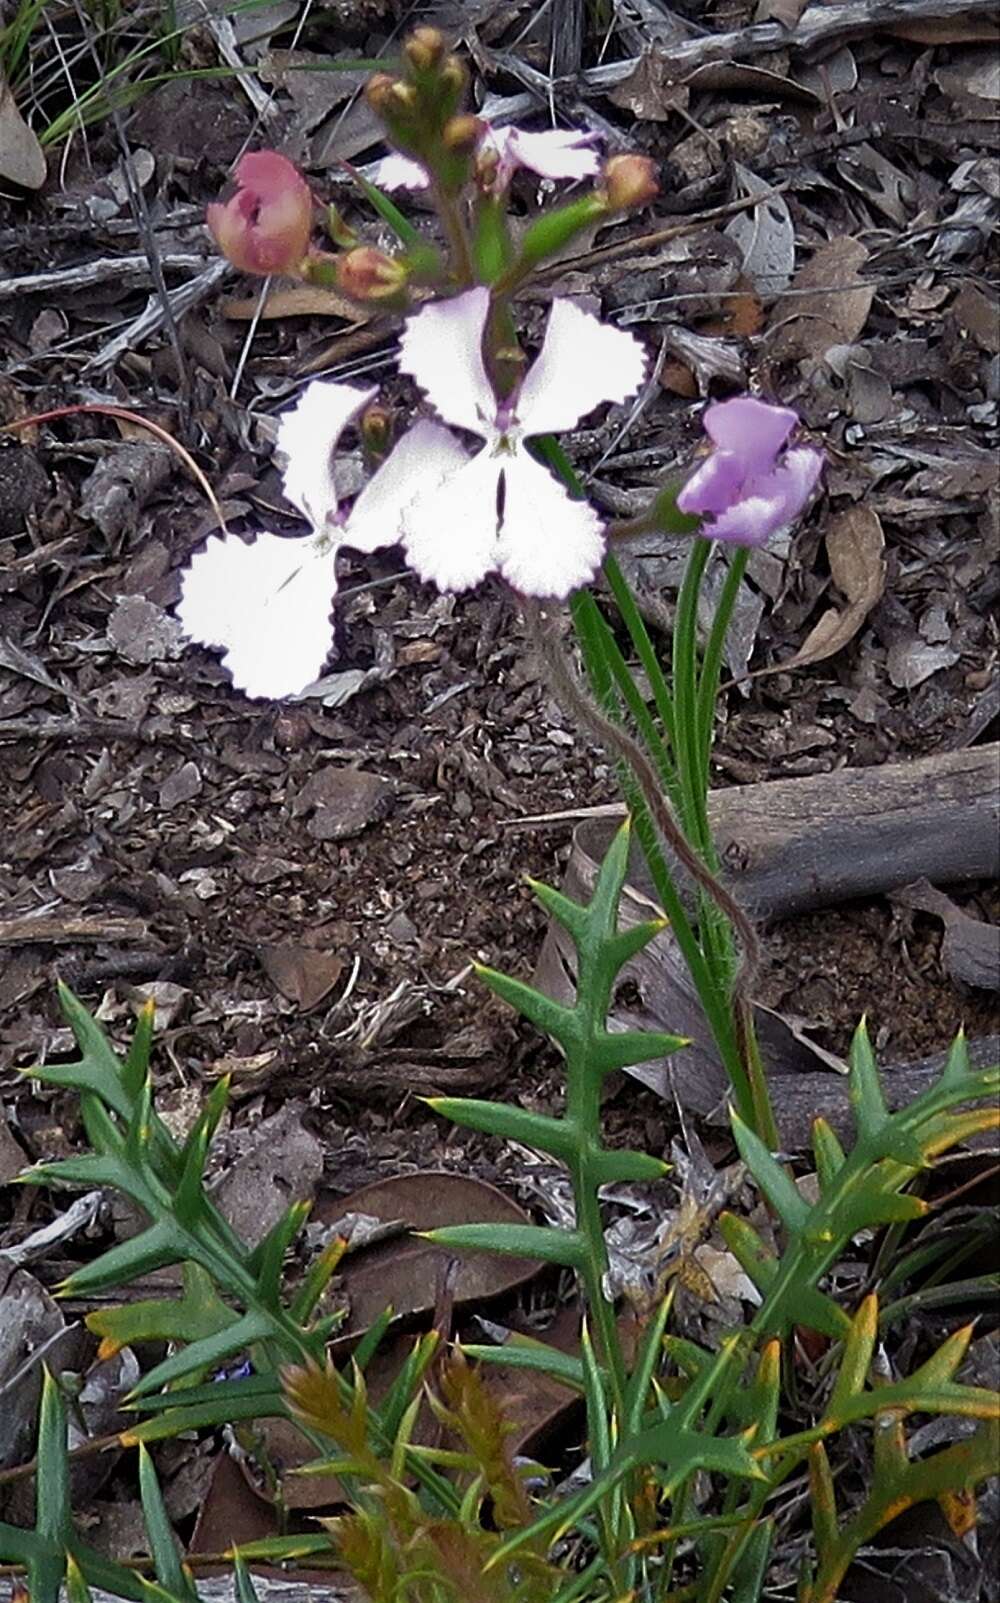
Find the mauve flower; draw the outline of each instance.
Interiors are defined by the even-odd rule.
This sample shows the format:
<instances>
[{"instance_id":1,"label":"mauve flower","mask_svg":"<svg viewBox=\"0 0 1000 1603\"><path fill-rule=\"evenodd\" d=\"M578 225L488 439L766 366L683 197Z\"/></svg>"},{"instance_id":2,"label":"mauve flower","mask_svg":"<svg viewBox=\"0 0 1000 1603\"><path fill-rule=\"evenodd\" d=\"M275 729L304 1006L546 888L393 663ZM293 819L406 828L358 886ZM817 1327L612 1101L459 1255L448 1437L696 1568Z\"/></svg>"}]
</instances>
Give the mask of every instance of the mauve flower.
<instances>
[{"instance_id":1,"label":"mauve flower","mask_svg":"<svg viewBox=\"0 0 1000 1603\"><path fill-rule=\"evenodd\" d=\"M349 506L343 503L338 488L335 450L342 430L366 407L378 391L334 382L315 381L306 388L296 406L280 418L277 445L287 458L283 478L286 496L313 524L311 535L287 538L261 531L249 545L235 535L213 536L185 569L177 615L188 639L224 649L223 661L235 684L250 697L279 698L298 694L318 677L334 641L331 614L336 585L336 557L341 544L366 552L399 542L406 502L465 461L465 454L443 426L425 420L413 426Z\"/></svg>"},{"instance_id":2,"label":"mauve flower","mask_svg":"<svg viewBox=\"0 0 1000 1603\"><path fill-rule=\"evenodd\" d=\"M529 453L524 442L531 437L569 429L599 404L623 401L638 390L644 378L645 352L635 337L607 326L566 299L553 300L542 348L512 395L502 402L495 394L483 360L482 344L490 307L489 289L477 287L449 300L428 305L406 323L400 342L399 370L415 378L442 419L479 437L482 446L471 457L446 430L453 451L459 452L459 467L442 459L441 470L403 514L403 544L408 561L422 578L447 591L468 589L496 570L521 594L561 598L590 579L604 556L604 528L598 515L585 500L572 499L552 473Z\"/></svg>"},{"instance_id":3,"label":"mauve flower","mask_svg":"<svg viewBox=\"0 0 1000 1603\"><path fill-rule=\"evenodd\" d=\"M309 187L292 162L276 152L263 150L247 153L239 160L234 173L237 190L226 202L213 203L206 209L206 222L222 253L240 270L257 275L296 274L308 250L312 226L312 197Z\"/></svg>"},{"instance_id":4,"label":"mauve flower","mask_svg":"<svg viewBox=\"0 0 1000 1603\"><path fill-rule=\"evenodd\" d=\"M545 178L575 180L595 175L600 165L598 155L591 147L596 136L590 133L569 130L527 131L512 127L496 128L482 119L477 155L495 157L497 168L491 187L497 191L506 189L514 172L522 166ZM388 190L403 188L417 191L429 186L428 174L420 163L394 153L383 159L376 168L374 180L379 187Z\"/></svg>"},{"instance_id":5,"label":"mauve flower","mask_svg":"<svg viewBox=\"0 0 1000 1603\"><path fill-rule=\"evenodd\" d=\"M714 447L676 496L679 510L703 517L702 536L757 547L794 522L810 499L823 468L823 453L810 447L782 449L799 420L796 411L744 396L708 407L702 421Z\"/></svg>"}]
</instances>

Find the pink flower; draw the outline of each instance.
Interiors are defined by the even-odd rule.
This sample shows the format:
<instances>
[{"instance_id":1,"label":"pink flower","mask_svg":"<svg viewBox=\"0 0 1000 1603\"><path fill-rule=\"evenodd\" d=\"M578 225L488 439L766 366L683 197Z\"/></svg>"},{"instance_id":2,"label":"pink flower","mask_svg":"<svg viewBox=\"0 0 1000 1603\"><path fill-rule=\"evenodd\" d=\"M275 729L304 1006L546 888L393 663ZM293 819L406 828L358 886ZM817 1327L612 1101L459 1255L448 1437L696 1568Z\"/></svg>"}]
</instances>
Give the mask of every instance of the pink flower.
<instances>
[{"instance_id":1,"label":"pink flower","mask_svg":"<svg viewBox=\"0 0 1000 1603\"><path fill-rule=\"evenodd\" d=\"M266 150L245 153L235 168L236 191L227 201L208 205L205 220L222 253L240 270L257 275L296 274L308 250L312 225L312 195L304 179L289 159L275 152Z\"/></svg>"},{"instance_id":2,"label":"pink flower","mask_svg":"<svg viewBox=\"0 0 1000 1603\"><path fill-rule=\"evenodd\" d=\"M377 390L318 380L307 387L297 406L281 417L277 445L286 457L284 492L314 525L311 536L286 538L260 531L251 545L232 535L212 537L186 568L177 614L185 634L194 641L223 648L223 660L236 686L252 697L277 698L298 694L318 677L334 640L331 613L336 586L336 556L343 543L366 552L399 542L406 501L466 459L445 428L425 420L410 430L348 508L341 504L336 481L335 449L342 431L374 397Z\"/></svg>"},{"instance_id":3,"label":"pink flower","mask_svg":"<svg viewBox=\"0 0 1000 1603\"><path fill-rule=\"evenodd\" d=\"M437 481L412 500L403 516L403 544L409 562L422 577L444 590L466 590L495 570L523 594L560 598L590 579L603 558L604 536L600 519L587 502L571 499L562 485L526 450L525 441L533 436L569 429L602 402L622 402L642 385L645 366L644 348L631 336L606 326L565 299L554 299L542 348L514 394L502 403L495 395L483 360L482 345L490 304L489 290L480 286L448 301L430 304L408 321L401 338L400 370L414 377L444 421L477 435L484 444L471 458L449 433L450 450L461 452L461 466L443 462Z\"/></svg>"},{"instance_id":4,"label":"pink flower","mask_svg":"<svg viewBox=\"0 0 1000 1603\"><path fill-rule=\"evenodd\" d=\"M516 169L524 167L545 178L575 180L595 175L599 169L599 157L591 147L596 135L572 130L555 130L532 132L512 127L496 128L484 121L476 152L479 157L494 157L497 163L497 170L490 186L496 191L506 190ZM418 190L428 187L429 179L425 168L419 163L395 154L383 159L377 166L373 181L382 189L391 190L402 188Z\"/></svg>"},{"instance_id":5,"label":"pink flower","mask_svg":"<svg viewBox=\"0 0 1000 1603\"><path fill-rule=\"evenodd\" d=\"M679 510L704 517L701 533L708 538L755 546L764 544L774 534L789 527L804 509L816 486L823 466L823 453L807 446L781 450L799 420L796 412L746 396L708 407L703 416L704 427L715 447L697 468L676 497Z\"/></svg>"}]
</instances>

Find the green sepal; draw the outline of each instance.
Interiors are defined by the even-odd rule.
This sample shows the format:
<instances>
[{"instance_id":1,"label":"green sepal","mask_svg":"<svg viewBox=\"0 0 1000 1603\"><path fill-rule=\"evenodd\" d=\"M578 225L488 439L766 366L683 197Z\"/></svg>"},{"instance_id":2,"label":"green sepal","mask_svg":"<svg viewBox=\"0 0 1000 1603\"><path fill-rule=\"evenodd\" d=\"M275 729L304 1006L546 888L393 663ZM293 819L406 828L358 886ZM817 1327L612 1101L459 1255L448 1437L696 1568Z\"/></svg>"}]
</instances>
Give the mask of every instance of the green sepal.
<instances>
[{"instance_id":1,"label":"green sepal","mask_svg":"<svg viewBox=\"0 0 1000 1603\"><path fill-rule=\"evenodd\" d=\"M435 1245L455 1251L488 1251L559 1264L571 1268L581 1268L585 1260L584 1245L577 1231L526 1225L502 1224L471 1224L441 1228L416 1234Z\"/></svg>"},{"instance_id":2,"label":"green sepal","mask_svg":"<svg viewBox=\"0 0 1000 1603\"><path fill-rule=\"evenodd\" d=\"M557 255L586 228L608 215L607 201L595 194L590 194L543 213L528 226L521 239L515 271L518 278Z\"/></svg>"},{"instance_id":3,"label":"green sepal","mask_svg":"<svg viewBox=\"0 0 1000 1603\"><path fill-rule=\"evenodd\" d=\"M512 1105L484 1100L453 1097L427 1098L428 1105L439 1115L464 1128L476 1129L541 1151L564 1163L568 1162L579 1145L579 1136L571 1124L564 1120L532 1112Z\"/></svg>"},{"instance_id":4,"label":"green sepal","mask_svg":"<svg viewBox=\"0 0 1000 1603\"><path fill-rule=\"evenodd\" d=\"M682 511L677 504L677 498L686 480L681 477L669 481L661 487L648 509L642 516L643 520L649 527L673 536L690 536L700 533L702 516Z\"/></svg>"}]
</instances>

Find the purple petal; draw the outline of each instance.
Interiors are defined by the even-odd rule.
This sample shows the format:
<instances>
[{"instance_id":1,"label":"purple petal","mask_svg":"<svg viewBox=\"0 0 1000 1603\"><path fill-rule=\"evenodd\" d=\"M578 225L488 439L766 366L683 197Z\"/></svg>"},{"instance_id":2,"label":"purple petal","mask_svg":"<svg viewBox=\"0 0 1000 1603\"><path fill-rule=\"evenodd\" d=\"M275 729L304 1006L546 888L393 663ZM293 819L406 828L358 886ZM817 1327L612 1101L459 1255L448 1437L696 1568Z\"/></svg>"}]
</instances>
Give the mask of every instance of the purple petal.
<instances>
[{"instance_id":1,"label":"purple petal","mask_svg":"<svg viewBox=\"0 0 1000 1603\"><path fill-rule=\"evenodd\" d=\"M692 514L717 514L722 512L737 499L747 474L745 464L741 457L729 451L715 450L704 459L677 494L677 506L681 511Z\"/></svg>"},{"instance_id":2,"label":"purple petal","mask_svg":"<svg viewBox=\"0 0 1000 1603\"><path fill-rule=\"evenodd\" d=\"M702 532L707 537L758 546L794 522L808 502L822 471L823 457L821 452L808 448L798 448L787 453L774 471L760 477L748 486L748 494L705 526Z\"/></svg>"},{"instance_id":3,"label":"purple petal","mask_svg":"<svg viewBox=\"0 0 1000 1603\"><path fill-rule=\"evenodd\" d=\"M793 410L771 405L751 397L741 397L707 407L703 417L704 428L717 448L737 455L746 465L746 472L750 474L766 472L769 468L800 418Z\"/></svg>"}]
</instances>

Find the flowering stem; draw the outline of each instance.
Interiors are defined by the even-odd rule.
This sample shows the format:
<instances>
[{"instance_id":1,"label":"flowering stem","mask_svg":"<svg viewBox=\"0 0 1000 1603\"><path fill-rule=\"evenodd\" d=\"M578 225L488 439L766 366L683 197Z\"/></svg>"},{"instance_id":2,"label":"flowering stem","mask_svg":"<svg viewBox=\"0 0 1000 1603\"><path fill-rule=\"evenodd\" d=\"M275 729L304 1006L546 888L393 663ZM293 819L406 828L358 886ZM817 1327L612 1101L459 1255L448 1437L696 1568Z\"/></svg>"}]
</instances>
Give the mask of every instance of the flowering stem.
<instances>
[{"instance_id":1,"label":"flowering stem","mask_svg":"<svg viewBox=\"0 0 1000 1603\"><path fill-rule=\"evenodd\" d=\"M471 244L457 201L440 182L432 178L431 193L451 248L453 276L461 289L476 283Z\"/></svg>"}]
</instances>

